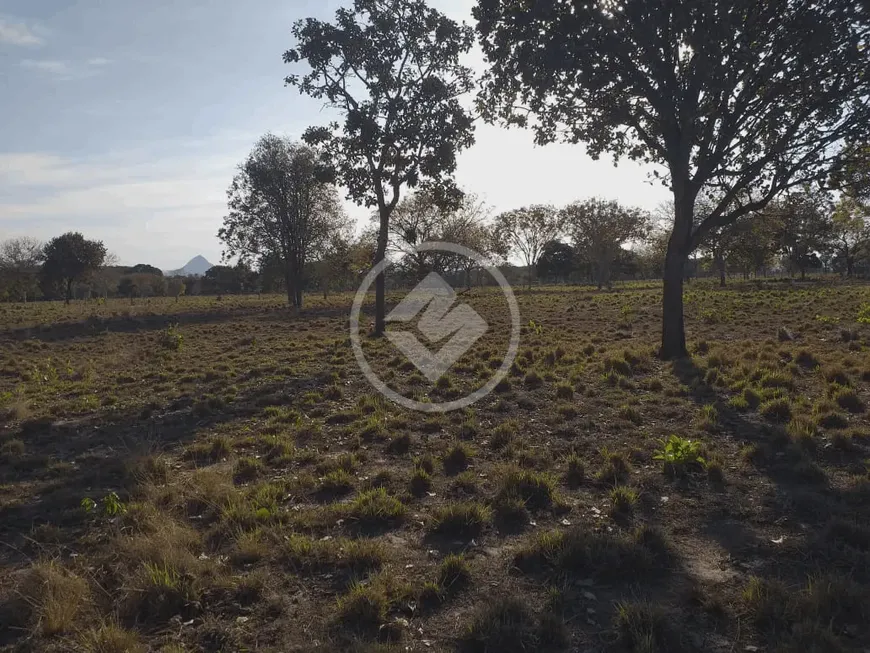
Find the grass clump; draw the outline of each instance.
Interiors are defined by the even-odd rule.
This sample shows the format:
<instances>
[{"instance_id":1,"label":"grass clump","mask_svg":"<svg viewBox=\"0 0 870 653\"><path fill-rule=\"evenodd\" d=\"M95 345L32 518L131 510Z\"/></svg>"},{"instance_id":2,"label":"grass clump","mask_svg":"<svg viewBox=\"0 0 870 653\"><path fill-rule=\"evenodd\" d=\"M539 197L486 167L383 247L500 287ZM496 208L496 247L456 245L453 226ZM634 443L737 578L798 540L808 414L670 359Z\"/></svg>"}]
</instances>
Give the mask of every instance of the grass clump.
<instances>
[{"instance_id":1,"label":"grass clump","mask_svg":"<svg viewBox=\"0 0 870 653\"><path fill-rule=\"evenodd\" d=\"M353 489L354 481L354 477L344 469L340 468L330 472L321 479L319 489L322 494L333 496L339 496L347 494Z\"/></svg>"},{"instance_id":2,"label":"grass clump","mask_svg":"<svg viewBox=\"0 0 870 653\"><path fill-rule=\"evenodd\" d=\"M437 582L440 587L447 591L455 590L465 586L471 581L471 574L469 565L463 554L450 554L444 558L438 566L437 577Z\"/></svg>"},{"instance_id":3,"label":"grass clump","mask_svg":"<svg viewBox=\"0 0 870 653\"><path fill-rule=\"evenodd\" d=\"M632 488L624 486L619 486L612 489L610 493L611 507L612 514L617 515L625 516L629 515L633 512L638 500L637 492Z\"/></svg>"},{"instance_id":4,"label":"grass clump","mask_svg":"<svg viewBox=\"0 0 870 653\"><path fill-rule=\"evenodd\" d=\"M566 467L565 476L565 482L571 487L577 487L581 485L585 478L585 465L581 456L576 453L571 453L566 457L565 462Z\"/></svg>"},{"instance_id":5,"label":"grass clump","mask_svg":"<svg viewBox=\"0 0 870 653\"><path fill-rule=\"evenodd\" d=\"M242 457L236 463L234 467L233 474L234 481L238 483L243 483L251 481L260 476L264 471L264 467L262 463L259 459L252 457Z\"/></svg>"},{"instance_id":6,"label":"grass clump","mask_svg":"<svg viewBox=\"0 0 870 653\"><path fill-rule=\"evenodd\" d=\"M777 397L764 402L759 407L759 413L766 419L775 422L783 423L789 421L792 414L790 401L784 397Z\"/></svg>"},{"instance_id":7,"label":"grass clump","mask_svg":"<svg viewBox=\"0 0 870 653\"><path fill-rule=\"evenodd\" d=\"M81 617L87 613L91 605L91 595L89 586L83 578L69 572L53 562L38 563L25 572L16 589L15 596L9 616L11 624L28 629L31 633L49 636L73 632L79 625Z\"/></svg>"},{"instance_id":8,"label":"grass clump","mask_svg":"<svg viewBox=\"0 0 870 653\"><path fill-rule=\"evenodd\" d=\"M77 643L83 653L144 653L148 650L137 633L125 629L114 623L107 623L102 625L89 628L81 633L77 638Z\"/></svg>"},{"instance_id":9,"label":"grass clump","mask_svg":"<svg viewBox=\"0 0 870 653\"><path fill-rule=\"evenodd\" d=\"M609 450L604 447L601 452L604 461L596 476L600 482L616 485L627 479L630 473L631 469L627 459L623 453Z\"/></svg>"},{"instance_id":10,"label":"grass clump","mask_svg":"<svg viewBox=\"0 0 870 653\"><path fill-rule=\"evenodd\" d=\"M369 528L384 527L401 521L405 517L406 508L399 499L388 494L385 488L376 488L360 493L346 508L347 516L357 522L360 526Z\"/></svg>"},{"instance_id":11,"label":"grass clump","mask_svg":"<svg viewBox=\"0 0 870 653\"><path fill-rule=\"evenodd\" d=\"M434 511L429 528L431 533L446 536L474 537L480 534L483 529L492 519L492 510L479 502L454 502L438 508Z\"/></svg>"},{"instance_id":12,"label":"grass clump","mask_svg":"<svg viewBox=\"0 0 870 653\"><path fill-rule=\"evenodd\" d=\"M854 388L844 386L837 384L833 384L829 390L829 395L834 402L841 408L851 413L855 414L864 412L865 406L863 402Z\"/></svg>"},{"instance_id":13,"label":"grass clump","mask_svg":"<svg viewBox=\"0 0 870 653\"><path fill-rule=\"evenodd\" d=\"M620 643L626 650L641 653L676 653L682 650L679 635L671 626L663 609L648 602L624 602L618 604L614 620L614 626Z\"/></svg>"},{"instance_id":14,"label":"grass clump","mask_svg":"<svg viewBox=\"0 0 870 653\"><path fill-rule=\"evenodd\" d=\"M648 527L642 527L629 534L587 531L579 527L573 527L567 531L559 530L536 534L515 556L514 563L524 573L543 572L558 575L566 574L575 577L595 576L605 581L642 574L650 571L656 562L661 562L666 558L669 547L657 531Z\"/></svg>"},{"instance_id":15,"label":"grass clump","mask_svg":"<svg viewBox=\"0 0 870 653\"><path fill-rule=\"evenodd\" d=\"M421 468L417 468L412 475L410 481L410 490L412 495L416 497L421 497L431 490L433 484L432 475L424 469Z\"/></svg>"},{"instance_id":16,"label":"grass clump","mask_svg":"<svg viewBox=\"0 0 870 653\"><path fill-rule=\"evenodd\" d=\"M519 499L531 510L540 509L551 507L556 497L556 479L550 475L512 467L504 469L499 480L499 489L497 495L497 500L512 497Z\"/></svg>"},{"instance_id":17,"label":"grass clump","mask_svg":"<svg viewBox=\"0 0 870 653\"><path fill-rule=\"evenodd\" d=\"M562 622L555 623L544 615L537 615L530 610L527 603L516 597L506 597L494 600L478 608L460 635L461 650L467 653L525 653L553 648L563 648L567 643L567 636Z\"/></svg>"},{"instance_id":18,"label":"grass clump","mask_svg":"<svg viewBox=\"0 0 870 653\"><path fill-rule=\"evenodd\" d=\"M386 620L390 603L384 588L377 583L365 585L354 582L346 594L338 599L336 611L337 624L342 630L346 630L358 635L369 636L375 635Z\"/></svg>"},{"instance_id":19,"label":"grass clump","mask_svg":"<svg viewBox=\"0 0 870 653\"><path fill-rule=\"evenodd\" d=\"M473 455L473 449L467 445L460 443L455 443L448 451L445 455L442 461L445 473L452 476L460 473L466 470Z\"/></svg>"}]
</instances>

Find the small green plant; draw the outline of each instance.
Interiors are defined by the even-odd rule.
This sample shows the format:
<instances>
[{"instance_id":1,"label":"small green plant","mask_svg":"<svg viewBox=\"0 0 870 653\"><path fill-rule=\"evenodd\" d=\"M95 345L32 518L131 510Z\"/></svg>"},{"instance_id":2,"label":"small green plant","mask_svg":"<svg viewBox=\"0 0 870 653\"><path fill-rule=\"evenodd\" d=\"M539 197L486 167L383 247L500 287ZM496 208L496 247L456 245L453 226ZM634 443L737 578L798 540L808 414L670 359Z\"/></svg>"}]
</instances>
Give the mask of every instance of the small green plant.
<instances>
[{"instance_id":1,"label":"small green plant","mask_svg":"<svg viewBox=\"0 0 870 653\"><path fill-rule=\"evenodd\" d=\"M836 324L840 322L840 318L832 316L822 315L817 314L815 317L816 320L825 324ZM860 323L860 320L863 311L859 311L859 316L858 320Z\"/></svg>"},{"instance_id":2,"label":"small green plant","mask_svg":"<svg viewBox=\"0 0 870 653\"><path fill-rule=\"evenodd\" d=\"M80 505L85 512L89 514L93 514L99 506L103 515L108 517L112 517L123 514L127 512L127 506L120 499L116 492L113 491L105 495L102 499L99 504L88 496L81 500Z\"/></svg>"},{"instance_id":3,"label":"small green plant","mask_svg":"<svg viewBox=\"0 0 870 653\"><path fill-rule=\"evenodd\" d=\"M866 303L861 306L858 312L857 318L857 322L864 324L870 324L870 303Z\"/></svg>"},{"instance_id":4,"label":"small green plant","mask_svg":"<svg viewBox=\"0 0 870 653\"><path fill-rule=\"evenodd\" d=\"M534 320L530 320L528 326L529 331L537 335L543 335L543 329L542 325L538 324Z\"/></svg>"},{"instance_id":5,"label":"small green plant","mask_svg":"<svg viewBox=\"0 0 870 653\"><path fill-rule=\"evenodd\" d=\"M181 350L183 343L183 336L179 330L178 324L173 324L161 333L160 340L160 345L166 349L176 351Z\"/></svg>"},{"instance_id":6,"label":"small green plant","mask_svg":"<svg viewBox=\"0 0 870 653\"><path fill-rule=\"evenodd\" d=\"M699 465L703 466L707 463L701 455L701 446L699 442L680 437L672 434L667 439L661 440L662 444L662 448L656 451L652 459L661 461L667 466L680 466Z\"/></svg>"}]
</instances>

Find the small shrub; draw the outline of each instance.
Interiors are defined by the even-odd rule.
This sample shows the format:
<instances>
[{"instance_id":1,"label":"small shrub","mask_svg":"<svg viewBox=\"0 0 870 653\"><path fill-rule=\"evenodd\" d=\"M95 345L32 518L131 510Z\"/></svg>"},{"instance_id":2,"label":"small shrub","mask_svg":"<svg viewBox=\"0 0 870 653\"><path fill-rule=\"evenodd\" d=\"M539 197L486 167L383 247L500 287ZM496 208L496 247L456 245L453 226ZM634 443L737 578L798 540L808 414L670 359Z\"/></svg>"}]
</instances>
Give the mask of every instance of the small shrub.
<instances>
[{"instance_id":1,"label":"small shrub","mask_svg":"<svg viewBox=\"0 0 870 653\"><path fill-rule=\"evenodd\" d=\"M597 473L597 478L599 481L611 484L617 484L623 481L629 476L631 469L629 464L623 453L617 452L611 452L605 448L600 452L604 458L604 463Z\"/></svg>"},{"instance_id":2,"label":"small shrub","mask_svg":"<svg viewBox=\"0 0 870 653\"><path fill-rule=\"evenodd\" d=\"M654 453L653 459L663 462L666 473L680 473L694 466L704 466L706 462L701 453L701 444L697 442L673 434L661 442L663 446Z\"/></svg>"},{"instance_id":3,"label":"small shrub","mask_svg":"<svg viewBox=\"0 0 870 653\"><path fill-rule=\"evenodd\" d=\"M431 475L435 473L435 462L433 456L426 454L421 456L415 457L413 461L414 467L416 469L422 470Z\"/></svg>"},{"instance_id":4,"label":"small shrub","mask_svg":"<svg viewBox=\"0 0 870 653\"><path fill-rule=\"evenodd\" d=\"M171 325L161 332L159 342L164 349L175 351L181 350L184 338L180 332L177 324Z\"/></svg>"}]
</instances>

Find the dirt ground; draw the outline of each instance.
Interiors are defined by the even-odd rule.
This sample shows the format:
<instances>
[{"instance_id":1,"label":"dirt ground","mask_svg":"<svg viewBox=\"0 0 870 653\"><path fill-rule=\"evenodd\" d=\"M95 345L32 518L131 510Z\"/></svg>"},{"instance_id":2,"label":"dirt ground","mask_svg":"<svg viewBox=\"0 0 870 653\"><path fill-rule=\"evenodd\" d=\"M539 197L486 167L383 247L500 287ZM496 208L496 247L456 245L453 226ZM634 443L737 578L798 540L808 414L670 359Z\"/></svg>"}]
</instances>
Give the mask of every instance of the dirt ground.
<instances>
[{"instance_id":1,"label":"dirt ground","mask_svg":"<svg viewBox=\"0 0 870 653\"><path fill-rule=\"evenodd\" d=\"M301 316L285 308L281 297L196 297L98 303L0 305L0 651L380 651L619 651L651 653L718 651L838 652L870 650L870 433L866 409L870 379L870 326L857 320L870 286L826 282L745 282L722 289L697 280L687 286L685 301L691 359L670 363L655 358L661 315L659 285L634 283L606 293L578 287L545 287L517 293L522 327L518 356L507 378L474 407L445 414L424 414L396 406L375 392L359 370L348 336L351 295L311 299ZM363 338L366 357L390 388L421 401L445 402L484 385L505 358L511 321L503 298L495 289L476 289L462 296L489 323L490 331L433 385L386 339Z\"/></svg>"}]
</instances>

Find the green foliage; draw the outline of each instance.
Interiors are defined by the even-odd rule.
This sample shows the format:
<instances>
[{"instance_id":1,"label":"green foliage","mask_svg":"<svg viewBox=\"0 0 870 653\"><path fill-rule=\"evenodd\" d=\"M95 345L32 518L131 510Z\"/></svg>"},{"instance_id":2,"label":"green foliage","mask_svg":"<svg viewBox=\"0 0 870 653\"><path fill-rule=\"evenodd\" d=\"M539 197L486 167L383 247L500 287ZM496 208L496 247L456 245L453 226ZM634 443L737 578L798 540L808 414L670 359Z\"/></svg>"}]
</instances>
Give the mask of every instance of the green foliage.
<instances>
[{"instance_id":1,"label":"green foliage","mask_svg":"<svg viewBox=\"0 0 870 653\"><path fill-rule=\"evenodd\" d=\"M182 347L184 338L180 332L178 324L169 325L164 331L161 332L160 343L163 348L174 351L179 351Z\"/></svg>"},{"instance_id":2,"label":"green foliage","mask_svg":"<svg viewBox=\"0 0 870 653\"><path fill-rule=\"evenodd\" d=\"M79 232L70 232L54 238L47 243L44 249L44 261L41 271L42 280L44 285L44 291L54 287L62 286L63 295L68 303L72 297L72 284L76 281L82 280L95 271L102 265L106 255L106 248L101 241L88 241Z\"/></svg>"},{"instance_id":3,"label":"green foliage","mask_svg":"<svg viewBox=\"0 0 870 653\"><path fill-rule=\"evenodd\" d=\"M99 506L101 510L102 515L108 517L114 517L123 514L127 512L127 505L121 501L117 493L113 491L105 495L101 500ZM80 505L85 512L92 515L99 505L89 497L86 497L81 500Z\"/></svg>"},{"instance_id":4,"label":"green foliage","mask_svg":"<svg viewBox=\"0 0 870 653\"><path fill-rule=\"evenodd\" d=\"M701 455L701 443L672 434L666 439L661 440L662 446L653 456L653 459L661 461L667 465L679 465L683 466L695 464L705 465L705 460Z\"/></svg>"},{"instance_id":5,"label":"green foliage","mask_svg":"<svg viewBox=\"0 0 870 653\"><path fill-rule=\"evenodd\" d=\"M870 324L870 303L866 303L861 306L858 312L857 318L857 322L864 324Z\"/></svg>"}]
</instances>

